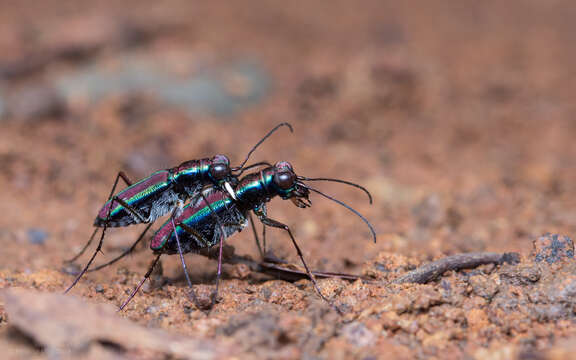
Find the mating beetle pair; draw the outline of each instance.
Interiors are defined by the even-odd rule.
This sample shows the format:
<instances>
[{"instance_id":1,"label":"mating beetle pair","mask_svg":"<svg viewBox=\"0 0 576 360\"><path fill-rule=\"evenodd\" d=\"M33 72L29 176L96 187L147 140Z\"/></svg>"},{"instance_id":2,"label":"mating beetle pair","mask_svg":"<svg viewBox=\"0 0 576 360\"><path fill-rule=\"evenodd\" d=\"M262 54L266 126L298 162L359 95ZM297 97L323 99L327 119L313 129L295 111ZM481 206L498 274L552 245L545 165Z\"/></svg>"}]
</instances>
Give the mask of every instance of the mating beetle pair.
<instances>
[{"instance_id":1,"label":"mating beetle pair","mask_svg":"<svg viewBox=\"0 0 576 360\"><path fill-rule=\"evenodd\" d=\"M251 154L265 139L281 126L288 126L292 130L289 124L283 123L274 128L251 150L241 166L231 169L228 161L221 161L224 157L217 156L210 161L206 159L198 161L196 174L210 174L206 177L196 176L197 181L191 184L181 192L177 185L163 192L157 190L169 188L170 184L166 179L174 179L174 173L180 173L173 169L160 171L120 192L106 203L96 218L95 225L105 227L97 249L100 250L106 226L124 226L134 223L151 222L172 210L172 215L168 221L162 225L152 238L150 246L157 255L144 278L121 307L125 307L151 273L162 254L179 254L181 259L188 284L192 287L182 254L212 247L219 243L219 258L215 294L217 294L222 262L222 248L224 239L245 227L252 211L264 225L282 229L287 232L318 294L325 300L317 285L315 280L289 227L267 216L266 203L276 196L290 200L298 207L305 208L311 205L309 198L310 190L340 204L359 216L368 226L375 241L376 237L374 229L365 217L344 203L308 185L303 181L333 181L356 187L364 191L372 202L370 193L359 185L339 179L323 178L308 178L296 175L291 164L287 162L280 162L240 178L243 171L249 168L268 164L259 163L243 168ZM111 264L131 251L142 238L144 232L129 250L117 258L95 269ZM88 269L95 256L96 251L89 262L73 283L66 291L70 289ZM190 198L190 203L183 207L178 207L186 198ZM192 298L198 303L192 290ZM210 187L203 189L210 182Z\"/></svg>"},{"instance_id":2,"label":"mating beetle pair","mask_svg":"<svg viewBox=\"0 0 576 360\"><path fill-rule=\"evenodd\" d=\"M103 228L97 248L84 268L65 292L70 290L88 270L102 246L107 227L121 227L134 224L145 223L149 224L141 234L135 244L141 240L154 221L160 217L172 212L187 199L196 195L204 186L211 185L231 191L230 182L236 182L238 177L246 170L267 163L258 163L244 167L253 152L271 135L282 126L286 126L293 132L291 125L287 123L281 123L268 132L248 153L245 159L240 166L231 169L229 159L224 155L217 155L212 158L187 161L173 168L155 172L149 176L133 184L122 171L117 175L107 201L99 212L94 222L95 229L90 238L81 251L68 262L73 262L82 255L92 242L99 228ZM114 193L120 178L129 186L116 194ZM93 270L97 270L114 262L127 254L124 254L118 258Z\"/></svg>"}]
</instances>

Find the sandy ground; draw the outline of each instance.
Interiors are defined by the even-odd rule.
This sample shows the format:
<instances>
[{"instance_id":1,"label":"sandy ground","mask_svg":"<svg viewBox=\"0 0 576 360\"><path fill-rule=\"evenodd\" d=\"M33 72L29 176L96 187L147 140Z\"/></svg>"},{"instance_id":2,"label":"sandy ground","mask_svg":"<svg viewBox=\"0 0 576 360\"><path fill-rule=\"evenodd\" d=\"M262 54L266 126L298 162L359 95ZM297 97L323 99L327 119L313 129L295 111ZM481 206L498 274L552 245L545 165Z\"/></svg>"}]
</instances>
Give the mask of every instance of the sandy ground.
<instances>
[{"instance_id":1,"label":"sandy ground","mask_svg":"<svg viewBox=\"0 0 576 360\"><path fill-rule=\"evenodd\" d=\"M0 346L3 358L151 358L343 358L466 358L489 359L532 358L568 359L574 350L576 282L572 236L576 226L574 120L575 6L570 1L444 1L433 4L419 1L243 2L135 1L70 2L49 0L40 3L0 1L0 177L0 289ZM294 125L294 134L281 130L255 153L254 160L290 161L299 175L347 179L365 185L375 197L371 206L362 193L338 184L314 184L365 214L377 230L378 240L375 245L362 221L337 204L313 195L314 207L302 210L278 198L269 203L269 215L290 225L312 269L361 275L365 280L348 281L332 278L318 280L322 292L344 312L341 316L317 296L308 280L291 282L237 265L225 265L219 303L208 313L198 310L186 295L188 290L177 256L165 256L159 271L122 313L114 312L141 279L153 257L146 244L118 264L85 276L67 296L59 295L74 278L68 273L87 262L87 255L71 266L62 262L79 251L93 230L91 225L120 169L136 179L187 160L226 153L236 165L265 132L284 120ZM407 272L444 256L472 252L519 253L519 262L493 264L447 272L423 284L393 282ZM217 262L192 254L186 256L197 293L208 294L213 286ZM109 230L99 264L129 248L142 227ZM268 230L268 245L276 255L298 266L298 259L288 237L279 230ZM249 229L226 240L238 254L260 259Z\"/></svg>"}]
</instances>

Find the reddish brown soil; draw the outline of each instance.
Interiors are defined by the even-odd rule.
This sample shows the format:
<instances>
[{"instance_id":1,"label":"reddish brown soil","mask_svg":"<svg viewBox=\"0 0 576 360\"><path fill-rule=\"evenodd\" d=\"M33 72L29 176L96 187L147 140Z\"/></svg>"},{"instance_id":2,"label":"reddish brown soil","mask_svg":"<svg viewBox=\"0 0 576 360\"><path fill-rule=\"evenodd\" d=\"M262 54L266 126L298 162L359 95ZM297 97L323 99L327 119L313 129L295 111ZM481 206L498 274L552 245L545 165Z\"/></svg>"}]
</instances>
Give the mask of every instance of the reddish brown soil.
<instances>
[{"instance_id":1,"label":"reddish brown soil","mask_svg":"<svg viewBox=\"0 0 576 360\"><path fill-rule=\"evenodd\" d=\"M214 349L206 357L247 358L439 358L568 358L575 350L576 265L571 252L547 261L553 254L533 253L533 242L546 232L572 236L576 227L576 182L574 42L576 6L570 1L417 1L243 2L135 1L64 2L51 0L39 2L0 1L0 95L4 113L0 121L0 288L21 287L41 292L61 292L73 279L63 271L63 261L79 250L93 230L91 225L119 169L136 179L186 160L224 153L237 164L259 137L280 121L290 121L296 132L281 131L255 154L254 160L289 160L300 175L343 178L363 184L375 195L372 207L361 193L337 184L316 184L366 215L377 229L378 243L371 243L366 226L346 209L315 195L313 208L302 210L280 199L269 203L270 216L291 225L313 269L361 274L375 281L320 280L321 290L345 311L341 317L317 297L309 281L287 282L227 265L219 302L209 314L196 310L190 300L177 256L162 258L164 280L145 288L118 317L189 339L194 347L202 339ZM114 70L125 55L164 61L166 69L174 75L208 67L220 68L249 58L272 79L264 97L226 116L186 112L145 95L108 95L91 102L77 94L63 96L50 89L58 78L91 67ZM80 297L88 303L119 305L145 273L153 254L142 246L136 254L114 266L84 277L62 304ZM50 358L61 343L43 343L42 329L23 328L26 310L26 294L10 293L0 300L0 348L5 358ZM431 283L394 285L389 282L419 265L451 254L476 251L517 252L523 256L519 265L485 265L476 269L450 272ZM163 347L144 347L117 334L107 343L100 334L75 343L83 345L60 357L195 358ZM217 263L189 254L186 258L198 293L210 292ZM99 263L112 257L131 244L140 228L110 230ZM298 260L286 234L269 229L269 245L277 255L296 264ZM258 255L249 230L228 239L238 254ZM228 91L239 96L251 90L243 76L221 75ZM68 324L61 310L38 305L38 313L53 314L53 324ZM98 316L86 316L86 321L74 326L98 327ZM81 306L68 306L82 319Z\"/></svg>"}]
</instances>

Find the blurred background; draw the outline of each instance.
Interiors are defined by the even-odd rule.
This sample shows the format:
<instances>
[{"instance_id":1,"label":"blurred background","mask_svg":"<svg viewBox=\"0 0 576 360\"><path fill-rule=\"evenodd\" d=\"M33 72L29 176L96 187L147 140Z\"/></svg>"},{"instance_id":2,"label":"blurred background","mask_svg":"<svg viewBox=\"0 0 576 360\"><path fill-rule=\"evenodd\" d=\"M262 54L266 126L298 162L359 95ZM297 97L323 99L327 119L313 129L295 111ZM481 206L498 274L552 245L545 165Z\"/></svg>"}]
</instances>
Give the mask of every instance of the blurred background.
<instances>
[{"instance_id":1,"label":"blurred background","mask_svg":"<svg viewBox=\"0 0 576 360\"><path fill-rule=\"evenodd\" d=\"M568 1L370 1L156 1L5 1L0 1L0 213L0 267L17 271L60 269L63 260L79 250L92 231L92 221L104 201L119 169L136 179L186 160L225 154L237 165L261 136L284 120L294 125L294 135L282 129L256 152L252 160L290 161L300 175L334 177L357 182L372 190L376 203L368 206L364 194L337 184L321 184L321 188L362 212L377 228L378 244L372 244L365 224L342 207L313 195L314 207L303 210L276 198L269 206L270 216L291 225L310 263L316 268L353 272L382 250L429 259L440 254L481 250L529 252L532 239L546 231L572 234L576 223L576 208L573 200L576 158L573 144L576 47L574 43L576 8ZM140 228L111 230L100 262L130 245ZM268 241L278 255L295 261L296 257L285 234L271 229ZM228 239L239 253L257 255L249 230ZM143 273L151 256L146 249L119 266ZM216 264L189 255L194 273L212 277ZM169 273L180 272L175 256L164 261ZM113 268L91 276L102 279L118 270Z\"/></svg>"}]
</instances>

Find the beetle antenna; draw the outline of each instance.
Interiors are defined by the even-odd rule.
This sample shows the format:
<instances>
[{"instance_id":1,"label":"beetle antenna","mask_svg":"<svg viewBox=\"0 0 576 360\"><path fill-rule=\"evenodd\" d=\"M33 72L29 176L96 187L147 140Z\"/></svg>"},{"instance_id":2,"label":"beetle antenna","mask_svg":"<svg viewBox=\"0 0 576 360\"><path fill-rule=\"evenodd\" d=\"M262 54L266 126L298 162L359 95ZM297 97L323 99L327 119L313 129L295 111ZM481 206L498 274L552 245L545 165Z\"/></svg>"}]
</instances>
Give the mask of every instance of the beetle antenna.
<instances>
[{"instance_id":1,"label":"beetle antenna","mask_svg":"<svg viewBox=\"0 0 576 360\"><path fill-rule=\"evenodd\" d=\"M362 215L357 211L348 205L341 201L316 189L304 184L300 183L298 184L316 193L337 203L346 208L355 214L359 217L366 223L369 228L373 238L374 242L376 242L376 233L373 227L369 221Z\"/></svg>"},{"instance_id":2,"label":"beetle antenna","mask_svg":"<svg viewBox=\"0 0 576 360\"><path fill-rule=\"evenodd\" d=\"M265 161L261 162L260 162L252 164L242 168L241 169L237 176L239 176L248 170L256 167L263 166L271 167L272 165L269 163Z\"/></svg>"},{"instance_id":3,"label":"beetle antenna","mask_svg":"<svg viewBox=\"0 0 576 360\"><path fill-rule=\"evenodd\" d=\"M287 126L293 134L293 129L291 125L286 122L282 122L284 123L281 123L276 126L271 130L259 141L252 148L248 153L246 157L239 167L232 168L232 171L237 171L242 169L243 167L247 162L254 151L270 136L277 130L281 127L283 126Z\"/></svg>"},{"instance_id":4,"label":"beetle antenna","mask_svg":"<svg viewBox=\"0 0 576 360\"><path fill-rule=\"evenodd\" d=\"M311 181L325 181L341 183L346 184L359 189L366 193L369 199L369 203L372 204L373 200L372 196L368 190L364 187L358 184L344 180L337 179L331 178L309 178L301 176L296 177L298 180Z\"/></svg>"}]
</instances>

